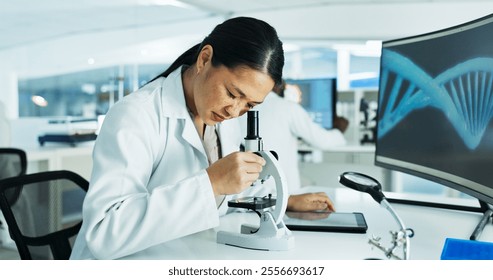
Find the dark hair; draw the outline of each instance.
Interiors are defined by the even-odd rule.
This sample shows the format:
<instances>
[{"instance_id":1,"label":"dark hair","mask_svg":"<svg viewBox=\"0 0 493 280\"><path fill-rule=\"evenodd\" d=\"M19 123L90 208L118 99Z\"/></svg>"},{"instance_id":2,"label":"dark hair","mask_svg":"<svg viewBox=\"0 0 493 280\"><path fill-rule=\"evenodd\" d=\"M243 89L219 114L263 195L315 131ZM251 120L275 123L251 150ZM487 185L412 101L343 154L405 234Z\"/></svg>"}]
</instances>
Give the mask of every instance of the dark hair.
<instances>
[{"instance_id":1,"label":"dark hair","mask_svg":"<svg viewBox=\"0 0 493 280\"><path fill-rule=\"evenodd\" d=\"M160 77L166 77L182 65L193 65L196 61L200 50L206 45L211 45L213 48L212 66L218 66L223 65L230 69L240 66L246 66L252 69L261 71L268 74L274 81L276 86L282 84L282 71L284 64L284 54L281 42L275 29L264 21L249 17L237 17L229 19L222 23L216 26L213 30L201 43L194 46L181 55L170 65L168 69L151 80L152 81Z\"/></svg>"},{"instance_id":2,"label":"dark hair","mask_svg":"<svg viewBox=\"0 0 493 280\"><path fill-rule=\"evenodd\" d=\"M273 89L273 93L274 92L279 95L279 96L284 97L284 93L286 86L286 80L285 82L284 78L280 84L276 84Z\"/></svg>"}]
</instances>

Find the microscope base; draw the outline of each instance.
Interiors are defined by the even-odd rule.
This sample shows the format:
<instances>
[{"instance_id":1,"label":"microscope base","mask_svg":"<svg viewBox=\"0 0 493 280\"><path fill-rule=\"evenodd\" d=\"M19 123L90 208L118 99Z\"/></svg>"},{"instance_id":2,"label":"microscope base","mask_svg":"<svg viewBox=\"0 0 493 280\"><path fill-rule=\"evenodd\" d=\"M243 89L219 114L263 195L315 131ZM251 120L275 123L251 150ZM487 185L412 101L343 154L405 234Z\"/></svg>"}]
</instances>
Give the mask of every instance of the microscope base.
<instances>
[{"instance_id":1,"label":"microscope base","mask_svg":"<svg viewBox=\"0 0 493 280\"><path fill-rule=\"evenodd\" d=\"M217 243L251 249L261 250L284 251L294 248L294 237L291 232L282 221L278 224L275 223L270 212L263 213L261 218L260 227L248 225L242 225L241 229L241 233L219 231L217 234Z\"/></svg>"}]
</instances>

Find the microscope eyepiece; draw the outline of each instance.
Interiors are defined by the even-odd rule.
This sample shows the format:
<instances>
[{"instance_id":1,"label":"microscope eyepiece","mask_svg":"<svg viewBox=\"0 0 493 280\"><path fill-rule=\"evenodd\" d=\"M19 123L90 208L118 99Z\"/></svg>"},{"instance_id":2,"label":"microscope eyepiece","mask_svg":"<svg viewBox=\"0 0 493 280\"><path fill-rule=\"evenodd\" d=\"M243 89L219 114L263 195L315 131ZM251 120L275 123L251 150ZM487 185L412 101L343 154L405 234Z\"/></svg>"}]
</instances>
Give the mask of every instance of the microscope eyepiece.
<instances>
[{"instance_id":1,"label":"microscope eyepiece","mask_svg":"<svg viewBox=\"0 0 493 280\"><path fill-rule=\"evenodd\" d=\"M259 135L259 117L258 111L248 111L247 114L247 134L245 138L245 151L252 151L254 152L263 150L263 144L262 139Z\"/></svg>"},{"instance_id":2,"label":"microscope eyepiece","mask_svg":"<svg viewBox=\"0 0 493 280\"><path fill-rule=\"evenodd\" d=\"M258 111L248 111L247 114L247 134L245 138L245 140L254 140L261 139L261 137L259 137L259 124Z\"/></svg>"}]
</instances>

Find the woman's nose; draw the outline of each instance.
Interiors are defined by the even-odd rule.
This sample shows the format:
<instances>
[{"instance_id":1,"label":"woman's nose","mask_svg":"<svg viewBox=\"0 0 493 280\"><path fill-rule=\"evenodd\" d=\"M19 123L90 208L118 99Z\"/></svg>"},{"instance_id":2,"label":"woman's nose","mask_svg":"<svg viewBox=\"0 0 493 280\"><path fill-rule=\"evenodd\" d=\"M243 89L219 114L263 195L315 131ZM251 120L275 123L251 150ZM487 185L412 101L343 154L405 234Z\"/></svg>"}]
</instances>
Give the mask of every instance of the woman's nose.
<instances>
[{"instance_id":1,"label":"woman's nose","mask_svg":"<svg viewBox=\"0 0 493 280\"><path fill-rule=\"evenodd\" d=\"M238 102L236 102L231 105L225 107L225 110L228 115L229 116L233 118L239 117L241 109L240 110L241 106L239 106Z\"/></svg>"}]
</instances>

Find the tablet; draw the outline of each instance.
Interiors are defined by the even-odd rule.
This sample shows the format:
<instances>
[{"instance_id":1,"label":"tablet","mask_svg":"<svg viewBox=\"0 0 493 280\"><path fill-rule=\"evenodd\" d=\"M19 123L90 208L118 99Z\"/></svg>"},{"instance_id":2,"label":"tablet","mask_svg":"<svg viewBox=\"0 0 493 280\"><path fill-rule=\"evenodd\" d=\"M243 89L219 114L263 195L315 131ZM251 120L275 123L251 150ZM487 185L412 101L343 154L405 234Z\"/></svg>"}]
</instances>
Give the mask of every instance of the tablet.
<instances>
[{"instance_id":1,"label":"tablet","mask_svg":"<svg viewBox=\"0 0 493 280\"><path fill-rule=\"evenodd\" d=\"M317 231L339 232L356 233L366 233L368 227L363 214L358 212L295 212L287 211L284 217L284 221L289 230Z\"/></svg>"}]
</instances>

